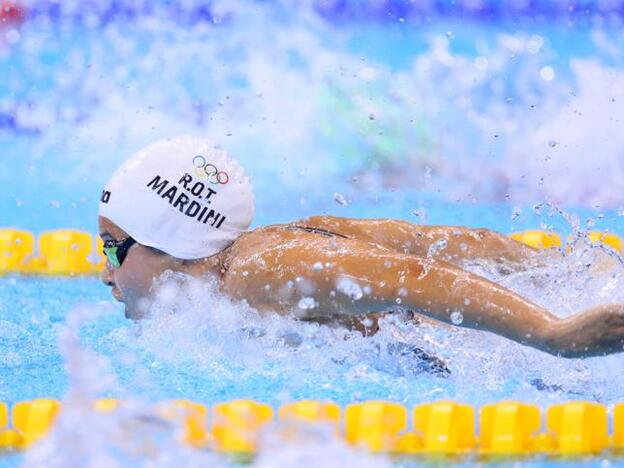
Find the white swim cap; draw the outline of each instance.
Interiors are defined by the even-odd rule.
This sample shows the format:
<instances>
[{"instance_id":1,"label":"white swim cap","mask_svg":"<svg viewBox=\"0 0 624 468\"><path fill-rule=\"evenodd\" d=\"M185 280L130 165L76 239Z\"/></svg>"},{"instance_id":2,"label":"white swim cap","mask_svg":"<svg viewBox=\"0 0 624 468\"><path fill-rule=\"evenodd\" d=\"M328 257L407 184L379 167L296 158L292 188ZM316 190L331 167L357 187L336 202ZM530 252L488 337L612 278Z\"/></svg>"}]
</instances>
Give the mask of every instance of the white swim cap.
<instances>
[{"instance_id":1,"label":"white swim cap","mask_svg":"<svg viewBox=\"0 0 624 468\"><path fill-rule=\"evenodd\" d=\"M131 156L113 175L103 190L99 207L99 214L111 220L141 244L159 249L174 257L184 259L195 259L209 256L221 251L247 230L253 218L254 202L251 184L240 165L223 150L217 148L208 140L186 136L155 142Z\"/></svg>"}]
</instances>

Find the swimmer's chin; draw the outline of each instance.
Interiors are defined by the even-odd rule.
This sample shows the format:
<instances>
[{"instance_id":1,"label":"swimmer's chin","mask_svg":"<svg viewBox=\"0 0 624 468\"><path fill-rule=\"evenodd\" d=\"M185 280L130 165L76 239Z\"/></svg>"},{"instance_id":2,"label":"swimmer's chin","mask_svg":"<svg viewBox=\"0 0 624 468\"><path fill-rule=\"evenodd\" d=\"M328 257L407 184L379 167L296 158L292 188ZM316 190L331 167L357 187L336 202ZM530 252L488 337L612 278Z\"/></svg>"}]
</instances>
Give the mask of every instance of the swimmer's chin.
<instances>
[{"instance_id":1,"label":"swimmer's chin","mask_svg":"<svg viewBox=\"0 0 624 468\"><path fill-rule=\"evenodd\" d=\"M113 298L118 302L124 304L124 315L126 319L137 320L143 318L145 314L139 310L138 312L135 307L131 307L126 303L118 290L113 289L112 294Z\"/></svg>"},{"instance_id":2,"label":"swimmer's chin","mask_svg":"<svg viewBox=\"0 0 624 468\"><path fill-rule=\"evenodd\" d=\"M124 311L124 315L126 319L129 319L135 321L142 319L145 315L132 309L127 306L125 306Z\"/></svg>"}]
</instances>

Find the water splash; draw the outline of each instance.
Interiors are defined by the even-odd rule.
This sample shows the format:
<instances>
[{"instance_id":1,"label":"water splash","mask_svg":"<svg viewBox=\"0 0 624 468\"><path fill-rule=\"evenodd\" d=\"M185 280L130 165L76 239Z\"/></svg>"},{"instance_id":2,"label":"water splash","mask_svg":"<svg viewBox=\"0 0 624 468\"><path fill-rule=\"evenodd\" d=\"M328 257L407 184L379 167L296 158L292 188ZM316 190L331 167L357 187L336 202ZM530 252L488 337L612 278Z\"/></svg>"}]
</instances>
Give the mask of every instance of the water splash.
<instances>
[{"instance_id":1,"label":"water splash","mask_svg":"<svg viewBox=\"0 0 624 468\"><path fill-rule=\"evenodd\" d=\"M105 310L95 307L81 307L71 312L59 335L60 349L65 359L69 382L69 389L62 403L62 410L51 433L26 452L24 466L59 467L72 466L78 459L83 466L147 466L166 467L177 466L181 463L191 465L230 466L227 458L213 453L192 450L181 443L183 432L181 422L164 419L154 406L134 393L128 393L118 382L112 363L113 358L108 358L85 346L80 337L80 329L86 324L98 319ZM163 276L159 295L152 305L151 315L140 329L140 344L163 344L164 330L159 322L165 319L169 324L174 354L158 353L176 364L199 356L180 353L200 348L205 352L210 350L210 345L205 339L206 327L199 330L202 339L181 350L193 329L202 321L199 314L185 314L183 308L189 305L189 299L197 307L205 307L206 289L215 286L208 280L204 282L170 273ZM364 466L388 466L384 459L348 447L336 437L333 432L312 426L306 429L306 435L297 442L283 440L280 426L268 426L262 437L259 450L261 454L252 465L261 467L274 466L299 467L305 462L342 463L353 461ZM262 339L267 334L257 330L251 332L244 311L239 311L243 320L228 323L221 315L211 315L209 322L222 327L217 334L224 336L234 331L241 341ZM95 411L93 403L98 398L111 395L121 397L123 404L113 412ZM124 356L125 361L137 366L136 356ZM228 302L224 297L215 309L232 310L223 306ZM183 335L177 334L179 323L176 318L183 319ZM286 346L294 348L302 344L290 342ZM239 350L238 358L244 354L244 350ZM219 297L215 294L211 294L211 300ZM282 329L279 340L285 338ZM227 346L226 353L235 348ZM318 450L321 443L324 451Z\"/></svg>"},{"instance_id":2,"label":"water splash","mask_svg":"<svg viewBox=\"0 0 624 468\"><path fill-rule=\"evenodd\" d=\"M62 409L50 434L27 451L24 460L24 466L41 467L59 467L74 466L79 459L82 466L103 466L118 467L141 462L150 466L171 466L181 461L185 463L214 462L214 457L185 449L176 438L178 429L175 423L162 419L146 402L131 395L125 395L123 407L113 412L105 413L94 410L94 401L108 394L124 394L117 383L110 359L82 345L79 335L81 326L103 314L103 309L94 307L81 307L68 314L67 323L59 333L60 350L65 359L70 388L62 402Z\"/></svg>"}]
</instances>

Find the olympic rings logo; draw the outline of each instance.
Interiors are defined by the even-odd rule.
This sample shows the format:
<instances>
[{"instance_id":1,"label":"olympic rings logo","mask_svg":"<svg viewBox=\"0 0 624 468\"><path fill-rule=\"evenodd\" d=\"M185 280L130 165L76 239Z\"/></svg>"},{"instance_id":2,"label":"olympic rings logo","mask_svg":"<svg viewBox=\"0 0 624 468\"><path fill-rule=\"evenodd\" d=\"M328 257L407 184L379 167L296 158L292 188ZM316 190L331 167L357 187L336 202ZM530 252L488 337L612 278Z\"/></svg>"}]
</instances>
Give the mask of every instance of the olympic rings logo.
<instances>
[{"instance_id":1,"label":"olympic rings logo","mask_svg":"<svg viewBox=\"0 0 624 468\"><path fill-rule=\"evenodd\" d=\"M229 181L229 175L224 171L219 171L215 165L207 162L204 156L200 155L196 155L192 160L194 168L195 175L201 178L206 178L211 184L227 184Z\"/></svg>"}]
</instances>

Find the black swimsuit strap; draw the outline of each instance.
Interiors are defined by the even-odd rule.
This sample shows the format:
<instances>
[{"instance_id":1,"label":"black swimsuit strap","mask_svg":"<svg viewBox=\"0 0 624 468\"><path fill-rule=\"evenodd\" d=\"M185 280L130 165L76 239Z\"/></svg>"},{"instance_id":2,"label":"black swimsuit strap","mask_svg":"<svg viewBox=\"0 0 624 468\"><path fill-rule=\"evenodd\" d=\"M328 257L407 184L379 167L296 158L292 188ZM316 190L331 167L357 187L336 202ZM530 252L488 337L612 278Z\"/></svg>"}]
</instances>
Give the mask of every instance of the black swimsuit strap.
<instances>
[{"instance_id":1,"label":"black swimsuit strap","mask_svg":"<svg viewBox=\"0 0 624 468\"><path fill-rule=\"evenodd\" d=\"M285 228L291 230L303 230L308 232L320 234L325 236L330 237L334 236L343 238L348 239L348 237L344 235L328 230L320 228L305 226L292 225Z\"/></svg>"}]
</instances>

